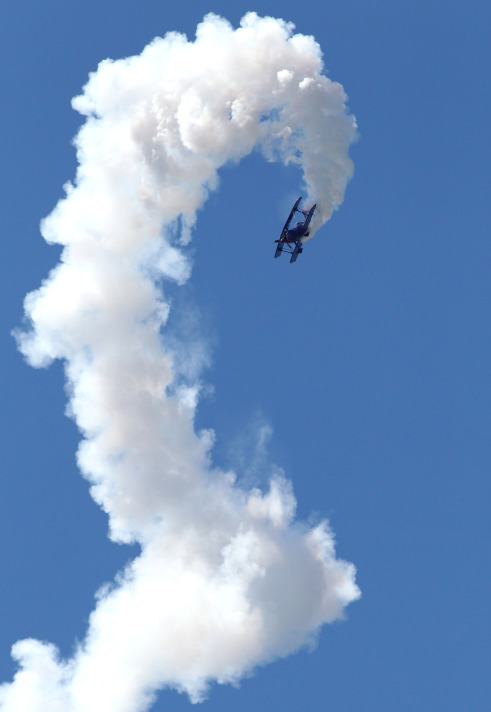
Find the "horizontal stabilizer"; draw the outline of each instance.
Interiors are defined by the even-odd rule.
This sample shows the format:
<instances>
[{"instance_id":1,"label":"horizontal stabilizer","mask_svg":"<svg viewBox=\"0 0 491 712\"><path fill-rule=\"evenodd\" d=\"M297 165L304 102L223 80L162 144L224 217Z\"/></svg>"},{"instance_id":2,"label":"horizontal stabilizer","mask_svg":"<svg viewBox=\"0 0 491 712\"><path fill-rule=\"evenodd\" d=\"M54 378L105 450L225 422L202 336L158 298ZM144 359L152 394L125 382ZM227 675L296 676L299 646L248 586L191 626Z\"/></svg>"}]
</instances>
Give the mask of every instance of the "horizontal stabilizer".
<instances>
[{"instance_id":1,"label":"horizontal stabilizer","mask_svg":"<svg viewBox=\"0 0 491 712\"><path fill-rule=\"evenodd\" d=\"M297 260L298 256L303 250L301 246L297 243L291 257L290 262L291 263L295 262Z\"/></svg>"}]
</instances>

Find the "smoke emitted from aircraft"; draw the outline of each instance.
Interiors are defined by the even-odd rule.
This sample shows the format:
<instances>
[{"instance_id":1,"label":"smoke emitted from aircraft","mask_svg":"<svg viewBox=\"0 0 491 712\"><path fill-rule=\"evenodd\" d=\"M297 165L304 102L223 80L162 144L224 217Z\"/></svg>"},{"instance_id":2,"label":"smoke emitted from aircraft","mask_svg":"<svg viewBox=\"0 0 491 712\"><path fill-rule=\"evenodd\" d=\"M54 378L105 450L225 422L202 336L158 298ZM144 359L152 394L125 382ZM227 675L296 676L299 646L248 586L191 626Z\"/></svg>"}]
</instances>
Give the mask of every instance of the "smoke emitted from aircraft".
<instances>
[{"instance_id":1,"label":"smoke emitted from aircraft","mask_svg":"<svg viewBox=\"0 0 491 712\"><path fill-rule=\"evenodd\" d=\"M269 159L300 166L310 201L316 202L323 222L341 202L353 167L347 151L357 132L354 118L346 113L344 88L322 75L321 50L312 37L294 34L292 24L248 13L235 31L223 18L209 14L198 27L194 43L176 32L154 40L136 57L102 62L72 106L87 117L75 140L79 164L75 180L41 228L45 240L65 246L59 263L39 289L26 297L25 308L30 330L16 333L20 349L30 364L40 368L59 358L65 362L70 413L83 434L77 461L95 500L108 515L111 539L141 545L141 554L98 593L86 636L70 659L62 660L54 645L25 639L12 646L19 668L12 682L0 686L0 712L94 712L139 712L150 707L157 691L166 685L187 693L194 702L204 699L210 683L235 683L256 667L311 644L322 624L341 618L347 605L359 597L354 566L335 557L334 539L326 521L312 528L295 519L296 504L290 483L276 470L266 491L238 487L234 473L221 471L212 465L213 431L195 431L194 420L202 355L191 343L185 359L165 333L170 306L164 294L167 279L182 285L192 273L186 251L198 210L218 184L217 169L258 149Z\"/></svg>"}]
</instances>

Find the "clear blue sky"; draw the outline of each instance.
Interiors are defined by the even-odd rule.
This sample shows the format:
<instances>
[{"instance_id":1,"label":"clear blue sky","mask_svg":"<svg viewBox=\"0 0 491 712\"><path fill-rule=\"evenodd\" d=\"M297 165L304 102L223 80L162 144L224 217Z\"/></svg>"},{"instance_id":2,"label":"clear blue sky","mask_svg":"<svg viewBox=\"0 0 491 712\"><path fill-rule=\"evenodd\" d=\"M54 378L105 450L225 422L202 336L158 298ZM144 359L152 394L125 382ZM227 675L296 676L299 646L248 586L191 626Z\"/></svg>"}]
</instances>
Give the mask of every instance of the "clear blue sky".
<instances>
[{"instance_id":1,"label":"clear blue sky","mask_svg":"<svg viewBox=\"0 0 491 712\"><path fill-rule=\"evenodd\" d=\"M215 392L200 404L197 425L216 429L215 462L236 467L240 448L259 419L274 427L268 456L292 478L301 518L314 513L328 516L336 534L339 555L356 564L363 598L349 607L347 621L323 628L316 651L303 652L259 670L238 689L216 686L202 708L210 711L259 709L273 712L485 710L490 701L490 454L490 283L489 136L490 3L402 2L283 2L229 3L85 0L67 3L17 1L0 7L3 162L0 195L3 230L1 245L2 471L0 481L0 554L2 623L0 627L0 681L10 681L14 671L9 646L24 636L50 640L69 656L75 641L83 638L96 589L112 577L135 552L106 540L107 518L94 504L74 462L79 433L65 415L62 367L34 371L24 363L9 332L21 322L23 295L38 286L60 254L43 242L37 225L52 209L77 166L71 141L82 119L69 106L101 59L137 54L153 37L174 29L193 37L196 25L209 10L223 15L235 25L248 9L293 21L300 33L314 34L323 49L328 76L343 84L359 125L360 139L351 151L356 170L342 207L308 245L295 266L273 259L273 243L292 198L299 194L300 174L253 156L221 173L221 189L208 200L197 226L193 277L179 298L196 305L205 330L213 335L213 363L204 376ZM153 709L189 709L188 698L164 690Z\"/></svg>"}]
</instances>

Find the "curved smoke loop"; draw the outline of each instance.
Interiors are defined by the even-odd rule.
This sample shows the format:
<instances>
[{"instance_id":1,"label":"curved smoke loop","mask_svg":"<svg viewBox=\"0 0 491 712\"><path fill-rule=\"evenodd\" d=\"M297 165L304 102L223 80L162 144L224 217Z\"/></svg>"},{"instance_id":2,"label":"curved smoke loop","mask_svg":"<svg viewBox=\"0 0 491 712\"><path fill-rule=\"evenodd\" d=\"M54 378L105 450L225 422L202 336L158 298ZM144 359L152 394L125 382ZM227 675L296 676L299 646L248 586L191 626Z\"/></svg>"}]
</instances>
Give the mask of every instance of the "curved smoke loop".
<instances>
[{"instance_id":1,"label":"curved smoke loop","mask_svg":"<svg viewBox=\"0 0 491 712\"><path fill-rule=\"evenodd\" d=\"M91 484L92 496L108 514L113 540L140 543L142 551L113 584L100 590L85 639L71 660L61 661L54 646L34 640L18 641L12 651L20 666L13 682L0 687L0 711L133 712L149 708L157 689L167 685L187 692L194 702L203 699L210 681L235 682L259 664L287 655L312 641L320 625L341 617L345 606L359 596L353 565L335 558L333 537L325 522L312 529L294 521L295 501L290 484L279 475L273 476L268 493L236 487L233 474L211 468L212 432L194 432L193 418L198 388L176 389L172 355L165 345L165 326L169 308L154 279L168 278L183 284L191 272L184 250L198 210L217 183L217 169L259 148L267 159L300 165L310 199L317 201L322 223L341 202L353 168L347 151L357 132L354 118L346 114L344 89L322 75L321 51L312 37L293 34L293 25L249 13L236 31L223 19L209 14L198 27L195 43L174 32L151 42L138 57L102 62L72 106L88 117L76 138L79 166L74 185L66 185L66 196L41 225L46 241L64 245L61 261L38 290L26 296L25 308L33 329L17 335L21 350L33 366L43 366L57 358L65 360L71 412L84 436L78 455L79 468Z\"/></svg>"}]
</instances>

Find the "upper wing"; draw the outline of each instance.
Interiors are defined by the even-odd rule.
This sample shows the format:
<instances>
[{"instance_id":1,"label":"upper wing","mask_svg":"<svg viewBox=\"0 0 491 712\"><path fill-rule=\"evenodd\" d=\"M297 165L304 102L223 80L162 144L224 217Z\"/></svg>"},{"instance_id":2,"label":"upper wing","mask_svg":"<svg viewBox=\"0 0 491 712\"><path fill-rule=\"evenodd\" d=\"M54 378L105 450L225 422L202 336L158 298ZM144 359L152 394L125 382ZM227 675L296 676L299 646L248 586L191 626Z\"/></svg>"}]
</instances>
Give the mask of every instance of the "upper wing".
<instances>
[{"instance_id":1,"label":"upper wing","mask_svg":"<svg viewBox=\"0 0 491 712\"><path fill-rule=\"evenodd\" d=\"M310 210L306 218L304 225L304 235L307 235L310 222L313 216L314 212L316 208L316 204L314 204Z\"/></svg>"}]
</instances>

